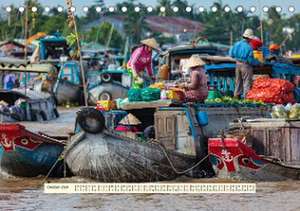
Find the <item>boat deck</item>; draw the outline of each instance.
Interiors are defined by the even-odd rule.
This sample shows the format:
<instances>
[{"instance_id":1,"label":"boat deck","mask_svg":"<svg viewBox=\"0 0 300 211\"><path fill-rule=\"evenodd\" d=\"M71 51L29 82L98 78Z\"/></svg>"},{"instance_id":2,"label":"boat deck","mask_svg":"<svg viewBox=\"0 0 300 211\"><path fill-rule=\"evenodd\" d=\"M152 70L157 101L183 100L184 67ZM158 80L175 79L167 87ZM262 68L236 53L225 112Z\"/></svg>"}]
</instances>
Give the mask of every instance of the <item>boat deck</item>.
<instances>
[{"instance_id":1,"label":"boat deck","mask_svg":"<svg viewBox=\"0 0 300 211\"><path fill-rule=\"evenodd\" d=\"M53 136L69 136L74 131L74 127L75 123L76 113L79 109L79 107L67 109L59 106L58 111L60 115L60 117L59 118L48 121L38 122L18 122L21 124L25 126L27 130L34 132L40 132Z\"/></svg>"}]
</instances>

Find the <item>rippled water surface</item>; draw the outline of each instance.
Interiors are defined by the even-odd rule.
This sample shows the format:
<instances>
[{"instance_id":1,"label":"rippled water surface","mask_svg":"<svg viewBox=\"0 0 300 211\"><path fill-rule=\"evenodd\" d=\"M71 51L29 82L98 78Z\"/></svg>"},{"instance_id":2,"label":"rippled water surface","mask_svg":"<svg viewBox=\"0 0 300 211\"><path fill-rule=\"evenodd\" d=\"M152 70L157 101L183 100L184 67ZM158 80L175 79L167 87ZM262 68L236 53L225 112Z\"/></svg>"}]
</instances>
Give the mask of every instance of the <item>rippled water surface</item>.
<instances>
[{"instance_id":1,"label":"rippled water surface","mask_svg":"<svg viewBox=\"0 0 300 211\"><path fill-rule=\"evenodd\" d=\"M259 210L286 211L291 210L296 211L300 210L300 181L270 182L263 182L257 183L257 194L43 194L42 178L25 179L21 178L2 178L0 181L0 204L1 210L88 210L163 210L220 210L240 211L247 210ZM194 179L180 178L179 182L191 182L195 183L212 182L225 182L217 179ZM90 182L80 178L74 177L55 180L50 180L50 182Z\"/></svg>"},{"instance_id":2,"label":"rippled water surface","mask_svg":"<svg viewBox=\"0 0 300 211\"><path fill-rule=\"evenodd\" d=\"M32 178L16 178L2 175L0 179L0 210L99 210L135 210L164 211L186 210L237 211L249 211L256 210L265 211L269 210L276 211L300 211L300 181L270 182L263 182L257 183L257 194L43 194L43 187L44 177ZM72 132L75 119L75 112L79 109L67 109L69 110L60 109L61 117L54 122L50 122L42 124L30 123L24 123L29 129L52 133L66 134ZM200 179L180 178L174 181L199 183L210 182L224 182L224 180L212 179ZM74 177L52 180L49 182L90 182L80 178Z\"/></svg>"}]
</instances>

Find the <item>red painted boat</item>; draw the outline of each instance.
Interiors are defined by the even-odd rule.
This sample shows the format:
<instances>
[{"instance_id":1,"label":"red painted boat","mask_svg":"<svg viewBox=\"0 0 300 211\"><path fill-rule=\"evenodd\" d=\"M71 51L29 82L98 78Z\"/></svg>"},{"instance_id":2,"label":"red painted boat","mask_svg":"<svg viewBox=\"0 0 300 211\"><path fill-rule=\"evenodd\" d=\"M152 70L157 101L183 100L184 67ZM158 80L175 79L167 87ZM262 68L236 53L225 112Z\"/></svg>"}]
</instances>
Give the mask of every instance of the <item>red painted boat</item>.
<instances>
[{"instance_id":1,"label":"red painted boat","mask_svg":"<svg viewBox=\"0 0 300 211\"><path fill-rule=\"evenodd\" d=\"M245 180L275 181L279 180L294 179L300 179L300 166L287 165L278 159L270 157L259 155L250 147L247 144L246 139L230 138L210 138L208 142L208 152L210 157L210 161L217 176L221 178L227 178Z\"/></svg>"},{"instance_id":2,"label":"red painted boat","mask_svg":"<svg viewBox=\"0 0 300 211\"><path fill-rule=\"evenodd\" d=\"M62 137L51 137L45 134L39 133L34 133L28 130L23 126L19 124L0 124L0 170L12 175L17 176L31 177L39 175L46 175L55 163L61 154L64 148L65 144L66 138ZM59 166L58 164L52 175L57 176L61 173L57 171Z\"/></svg>"}]
</instances>

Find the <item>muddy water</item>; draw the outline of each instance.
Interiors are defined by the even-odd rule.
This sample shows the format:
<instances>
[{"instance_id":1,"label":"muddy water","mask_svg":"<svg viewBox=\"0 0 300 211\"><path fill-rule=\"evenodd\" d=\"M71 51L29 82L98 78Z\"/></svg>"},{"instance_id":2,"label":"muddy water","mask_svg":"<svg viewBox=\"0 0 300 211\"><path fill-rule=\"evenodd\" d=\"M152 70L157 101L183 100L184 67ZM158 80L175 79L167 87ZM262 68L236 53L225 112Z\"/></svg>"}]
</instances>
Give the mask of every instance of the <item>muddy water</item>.
<instances>
[{"instance_id":1,"label":"muddy water","mask_svg":"<svg viewBox=\"0 0 300 211\"><path fill-rule=\"evenodd\" d=\"M0 210L56 210L118 210L143 210L160 211L188 210L233 211L247 211L258 210L265 211L269 210L276 211L300 211L300 181L270 182L263 182L257 183L257 194L44 194L42 184L45 179L41 177L35 178L17 178L8 176L2 174L0 178ZM61 117L54 122L48 122L43 124L29 123L25 123L29 129L52 133L53 132L66 134L72 131L74 122L76 109L69 110L61 110ZM225 182L217 179L200 179L180 178L174 181L199 183L210 182ZM76 177L71 178L67 178L52 180L49 182L90 182Z\"/></svg>"},{"instance_id":2,"label":"muddy water","mask_svg":"<svg viewBox=\"0 0 300 211\"><path fill-rule=\"evenodd\" d=\"M270 182L261 182L257 183L257 194L44 194L42 185L43 178L24 179L20 178L2 178L0 181L0 210L51 210L55 209L60 210L136 210L160 210L164 211L183 210L187 210L236 211L260 210L265 211L269 210L276 211L296 211L300 210L300 181ZM194 179L180 178L179 181L198 183L209 182L225 182L214 179ZM83 179L74 177L55 180L49 182L90 182Z\"/></svg>"}]
</instances>

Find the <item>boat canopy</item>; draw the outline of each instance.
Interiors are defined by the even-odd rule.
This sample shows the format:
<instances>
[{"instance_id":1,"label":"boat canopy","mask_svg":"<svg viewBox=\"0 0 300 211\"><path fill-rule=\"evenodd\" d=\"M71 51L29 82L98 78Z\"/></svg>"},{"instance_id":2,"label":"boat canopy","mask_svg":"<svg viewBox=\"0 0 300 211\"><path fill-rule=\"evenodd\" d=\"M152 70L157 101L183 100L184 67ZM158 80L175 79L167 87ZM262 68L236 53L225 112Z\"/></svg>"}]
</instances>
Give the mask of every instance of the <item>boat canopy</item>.
<instances>
[{"instance_id":1,"label":"boat canopy","mask_svg":"<svg viewBox=\"0 0 300 211\"><path fill-rule=\"evenodd\" d=\"M47 73L53 71L55 67L53 65L49 64L29 64L29 62L22 59L8 58L0 58L0 71L19 72L26 72L43 73Z\"/></svg>"}]
</instances>

